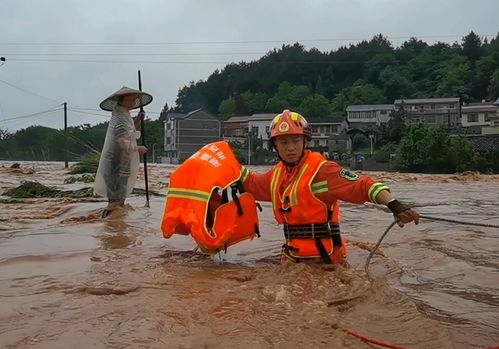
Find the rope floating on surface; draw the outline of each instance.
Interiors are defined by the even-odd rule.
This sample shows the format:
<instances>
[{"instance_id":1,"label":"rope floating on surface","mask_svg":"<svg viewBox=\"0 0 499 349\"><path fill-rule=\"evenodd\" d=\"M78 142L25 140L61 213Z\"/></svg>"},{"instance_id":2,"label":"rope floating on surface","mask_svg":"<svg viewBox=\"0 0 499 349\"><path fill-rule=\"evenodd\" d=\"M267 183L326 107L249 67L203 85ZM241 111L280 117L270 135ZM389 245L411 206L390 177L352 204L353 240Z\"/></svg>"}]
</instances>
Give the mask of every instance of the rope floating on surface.
<instances>
[{"instance_id":1,"label":"rope floating on surface","mask_svg":"<svg viewBox=\"0 0 499 349\"><path fill-rule=\"evenodd\" d=\"M463 225L483 227L499 229L499 225L489 224L483 223L469 222L442 218L423 215L420 215L420 218L436 221L441 221L446 222ZM367 259L364 267L366 274L370 277L368 269L371 259L379 247L382 241L390 230L395 225L396 221L395 221L390 224L382 235L373 249L370 253Z\"/></svg>"}]
</instances>

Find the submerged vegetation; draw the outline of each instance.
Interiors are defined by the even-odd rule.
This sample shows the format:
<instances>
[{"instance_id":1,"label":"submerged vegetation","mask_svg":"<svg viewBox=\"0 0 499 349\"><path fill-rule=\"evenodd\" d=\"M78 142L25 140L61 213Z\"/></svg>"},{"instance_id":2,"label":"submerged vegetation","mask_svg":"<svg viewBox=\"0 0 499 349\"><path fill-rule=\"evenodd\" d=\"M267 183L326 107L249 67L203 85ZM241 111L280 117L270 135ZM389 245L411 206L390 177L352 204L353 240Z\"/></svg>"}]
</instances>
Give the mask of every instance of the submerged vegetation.
<instances>
[{"instance_id":1,"label":"submerged vegetation","mask_svg":"<svg viewBox=\"0 0 499 349\"><path fill-rule=\"evenodd\" d=\"M95 174L97 171L100 157L100 153L96 152L90 152L85 154L82 160L71 166L69 173L72 174Z\"/></svg>"},{"instance_id":2,"label":"submerged vegetation","mask_svg":"<svg viewBox=\"0 0 499 349\"><path fill-rule=\"evenodd\" d=\"M8 196L14 198L48 198L65 197L72 198L93 197L93 188L84 188L76 190L63 191L53 187L49 187L37 182L25 181L19 186L5 191L2 195Z\"/></svg>"}]
</instances>

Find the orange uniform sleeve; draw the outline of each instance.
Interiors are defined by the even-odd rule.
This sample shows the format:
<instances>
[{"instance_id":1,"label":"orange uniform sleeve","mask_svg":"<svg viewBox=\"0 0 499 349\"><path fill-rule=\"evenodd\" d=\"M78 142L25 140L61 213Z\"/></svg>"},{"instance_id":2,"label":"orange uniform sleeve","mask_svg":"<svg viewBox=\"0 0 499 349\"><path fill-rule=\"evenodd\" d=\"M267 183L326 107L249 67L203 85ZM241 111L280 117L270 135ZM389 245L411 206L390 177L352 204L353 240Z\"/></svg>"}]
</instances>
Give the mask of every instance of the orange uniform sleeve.
<instances>
[{"instance_id":1,"label":"orange uniform sleeve","mask_svg":"<svg viewBox=\"0 0 499 349\"><path fill-rule=\"evenodd\" d=\"M360 176L343 168L338 164L332 161L327 161L319 170L312 183L312 188L318 188L317 193L315 195L329 206L336 200L359 204L364 203L368 201L376 203L376 196L383 190L389 190L388 186L382 183L377 182L368 176L364 175ZM324 188L327 182L327 191L319 188Z\"/></svg>"},{"instance_id":2,"label":"orange uniform sleeve","mask_svg":"<svg viewBox=\"0 0 499 349\"><path fill-rule=\"evenodd\" d=\"M264 173L260 173L250 172L247 168L243 168L243 173L242 178L244 189L248 192L252 194L257 201L271 201L271 185L272 169Z\"/></svg>"}]
</instances>

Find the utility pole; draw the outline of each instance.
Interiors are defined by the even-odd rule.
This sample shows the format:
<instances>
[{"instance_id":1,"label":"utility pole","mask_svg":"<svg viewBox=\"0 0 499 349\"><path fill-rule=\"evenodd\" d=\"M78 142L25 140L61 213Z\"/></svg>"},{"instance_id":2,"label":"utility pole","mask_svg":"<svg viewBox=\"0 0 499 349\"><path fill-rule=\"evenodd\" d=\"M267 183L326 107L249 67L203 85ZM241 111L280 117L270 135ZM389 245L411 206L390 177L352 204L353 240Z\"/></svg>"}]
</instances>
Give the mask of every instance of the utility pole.
<instances>
[{"instance_id":1,"label":"utility pole","mask_svg":"<svg viewBox=\"0 0 499 349\"><path fill-rule=\"evenodd\" d=\"M65 167L67 170L68 166L68 145L67 126L67 104L68 103L64 102L64 128L65 142L64 151Z\"/></svg>"},{"instance_id":2,"label":"utility pole","mask_svg":"<svg viewBox=\"0 0 499 349\"><path fill-rule=\"evenodd\" d=\"M370 143L370 154L372 157L373 153L373 143L374 135L372 134L369 135Z\"/></svg>"},{"instance_id":3,"label":"utility pole","mask_svg":"<svg viewBox=\"0 0 499 349\"><path fill-rule=\"evenodd\" d=\"M450 110L451 109L447 108L447 131L450 131Z\"/></svg>"},{"instance_id":4,"label":"utility pole","mask_svg":"<svg viewBox=\"0 0 499 349\"><path fill-rule=\"evenodd\" d=\"M251 163L251 136L252 134L251 129L248 134L248 165L252 164Z\"/></svg>"}]
</instances>

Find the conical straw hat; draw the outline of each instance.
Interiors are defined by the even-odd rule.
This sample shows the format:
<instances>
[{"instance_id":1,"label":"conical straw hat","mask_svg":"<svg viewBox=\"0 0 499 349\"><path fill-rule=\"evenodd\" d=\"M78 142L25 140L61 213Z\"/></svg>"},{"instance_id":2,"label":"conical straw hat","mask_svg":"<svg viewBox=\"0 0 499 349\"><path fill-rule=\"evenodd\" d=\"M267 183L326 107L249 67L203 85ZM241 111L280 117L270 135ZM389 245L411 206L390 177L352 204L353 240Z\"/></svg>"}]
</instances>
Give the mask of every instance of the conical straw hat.
<instances>
[{"instance_id":1,"label":"conical straw hat","mask_svg":"<svg viewBox=\"0 0 499 349\"><path fill-rule=\"evenodd\" d=\"M140 107L144 107L152 102L153 98L150 94L124 86L123 87L108 97L100 103L100 108L106 111L112 111L118 103L120 97L125 95L132 94L137 94L137 99L134 105L131 109L135 109Z\"/></svg>"}]
</instances>

